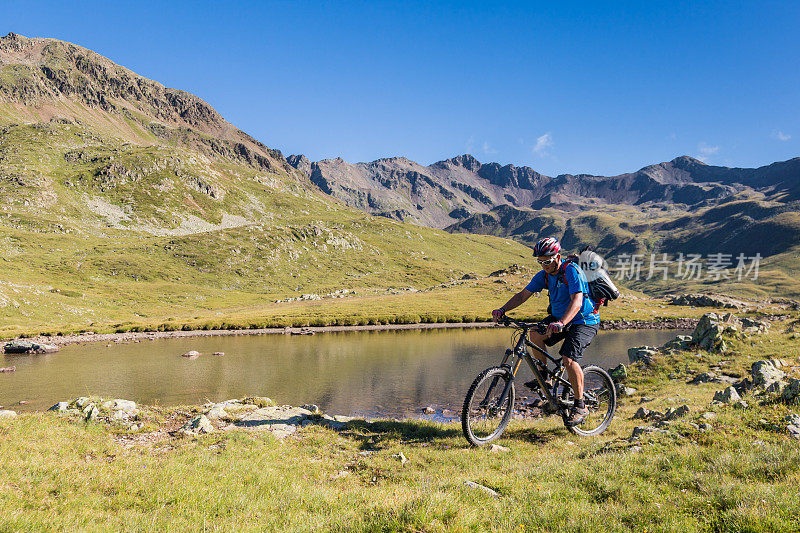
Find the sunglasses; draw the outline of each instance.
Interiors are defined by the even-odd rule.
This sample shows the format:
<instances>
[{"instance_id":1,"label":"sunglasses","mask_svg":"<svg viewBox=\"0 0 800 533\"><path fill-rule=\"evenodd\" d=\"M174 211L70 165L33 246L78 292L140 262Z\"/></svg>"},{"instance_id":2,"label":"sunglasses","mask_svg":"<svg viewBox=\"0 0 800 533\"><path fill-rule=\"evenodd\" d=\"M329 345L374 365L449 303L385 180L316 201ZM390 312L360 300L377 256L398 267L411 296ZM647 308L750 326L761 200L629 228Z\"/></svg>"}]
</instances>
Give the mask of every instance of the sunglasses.
<instances>
[{"instance_id":1,"label":"sunglasses","mask_svg":"<svg viewBox=\"0 0 800 533\"><path fill-rule=\"evenodd\" d=\"M556 259L556 257L553 258L548 260L541 261L543 260L537 260L537 261L540 265L545 266L549 265L555 261Z\"/></svg>"}]
</instances>

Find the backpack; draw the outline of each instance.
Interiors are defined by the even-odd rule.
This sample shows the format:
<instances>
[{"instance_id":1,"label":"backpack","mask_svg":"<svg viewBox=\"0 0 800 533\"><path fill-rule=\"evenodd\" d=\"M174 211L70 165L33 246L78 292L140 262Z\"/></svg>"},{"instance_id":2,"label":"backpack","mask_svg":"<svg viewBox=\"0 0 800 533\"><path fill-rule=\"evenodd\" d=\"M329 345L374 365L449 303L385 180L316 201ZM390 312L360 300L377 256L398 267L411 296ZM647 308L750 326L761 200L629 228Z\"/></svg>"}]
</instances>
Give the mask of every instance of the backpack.
<instances>
[{"instance_id":1,"label":"backpack","mask_svg":"<svg viewBox=\"0 0 800 533\"><path fill-rule=\"evenodd\" d=\"M571 255L564 258L564 263L558 274L562 282L566 285L565 272L566 268L571 265L584 272L589 288L589 295L596 304L593 313L597 314L600 305L608 306L608 302L619 298L622 294L612 281L605 268L603 258L587 246L581 250L579 255ZM545 270L545 284L549 289L549 281L547 272Z\"/></svg>"}]
</instances>

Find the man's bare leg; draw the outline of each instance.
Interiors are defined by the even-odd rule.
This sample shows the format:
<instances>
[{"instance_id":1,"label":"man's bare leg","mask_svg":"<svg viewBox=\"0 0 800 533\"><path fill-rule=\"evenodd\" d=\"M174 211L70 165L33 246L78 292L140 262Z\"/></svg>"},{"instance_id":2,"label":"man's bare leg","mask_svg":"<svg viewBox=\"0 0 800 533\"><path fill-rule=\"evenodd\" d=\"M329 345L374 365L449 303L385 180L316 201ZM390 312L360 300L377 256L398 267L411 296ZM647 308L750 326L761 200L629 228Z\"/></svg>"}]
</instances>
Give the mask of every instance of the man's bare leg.
<instances>
[{"instance_id":1,"label":"man's bare leg","mask_svg":"<svg viewBox=\"0 0 800 533\"><path fill-rule=\"evenodd\" d=\"M529 333L530 339L531 342L538 347L545 349L545 341L549 336L549 334L545 334L543 335L535 331L531 330ZM545 356L536 350L532 350L532 355L541 363L546 366L547 364L547 360Z\"/></svg>"},{"instance_id":2,"label":"man's bare leg","mask_svg":"<svg viewBox=\"0 0 800 533\"><path fill-rule=\"evenodd\" d=\"M569 381L575 393L575 399L583 398L584 388L584 374L578 362L570 358L562 356L562 361L567 372Z\"/></svg>"}]
</instances>

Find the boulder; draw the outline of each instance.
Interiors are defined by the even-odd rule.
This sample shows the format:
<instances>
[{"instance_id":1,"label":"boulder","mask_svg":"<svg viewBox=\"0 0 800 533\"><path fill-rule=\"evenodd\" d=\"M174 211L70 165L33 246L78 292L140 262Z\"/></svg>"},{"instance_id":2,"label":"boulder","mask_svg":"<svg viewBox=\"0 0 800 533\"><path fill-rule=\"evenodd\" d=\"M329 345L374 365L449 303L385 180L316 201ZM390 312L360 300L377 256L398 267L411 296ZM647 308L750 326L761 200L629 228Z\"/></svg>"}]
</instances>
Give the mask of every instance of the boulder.
<instances>
[{"instance_id":1,"label":"boulder","mask_svg":"<svg viewBox=\"0 0 800 533\"><path fill-rule=\"evenodd\" d=\"M69 406L69 402L63 401L57 403L48 409L48 411L63 412L69 411L68 410Z\"/></svg>"},{"instance_id":2,"label":"boulder","mask_svg":"<svg viewBox=\"0 0 800 533\"><path fill-rule=\"evenodd\" d=\"M641 438L641 436L645 435L649 435L660 434L666 433L666 430L653 427L645 426L638 426L634 428L630 439L633 440Z\"/></svg>"},{"instance_id":3,"label":"boulder","mask_svg":"<svg viewBox=\"0 0 800 533\"><path fill-rule=\"evenodd\" d=\"M670 421L679 418L688 414L690 410L687 405L683 405L678 407L668 409L664 415L664 420Z\"/></svg>"},{"instance_id":4,"label":"boulder","mask_svg":"<svg viewBox=\"0 0 800 533\"><path fill-rule=\"evenodd\" d=\"M753 363L751 367L751 374L754 387L759 387L764 388L769 386L773 383L778 382L785 377L785 373L779 369L777 367L773 361L762 360Z\"/></svg>"},{"instance_id":5,"label":"boulder","mask_svg":"<svg viewBox=\"0 0 800 533\"><path fill-rule=\"evenodd\" d=\"M59 346L41 343L29 341L23 341L17 340L5 344L4 349L5 353L10 354L40 354L58 352Z\"/></svg>"},{"instance_id":6,"label":"boulder","mask_svg":"<svg viewBox=\"0 0 800 533\"><path fill-rule=\"evenodd\" d=\"M657 350L655 347L645 346L633 347L628 350L628 355L630 363L642 362L646 365L649 365L652 361L653 357L657 354Z\"/></svg>"},{"instance_id":7,"label":"boulder","mask_svg":"<svg viewBox=\"0 0 800 533\"><path fill-rule=\"evenodd\" d=\"M697 345L702 349L714 352L721 352L726 350L727 346L723 338L727 328L729 333L731 331L732 321L736 319L731 315L725 315L728 320L727 324L723 318L714 313L706 313L700 320L692 334L692 342Z\"/></svg>"},{"instance_id":8,"label":"boulder","mask_svg":"<svg viewBox=\"0 0 800 533\"><path fill-rule=\"evenodd\" d=\"M701 307L709 307L733 309L739 309L747 307L746 303L735 299L723 296L699 294L686 294L672 297L669 305L675 305Z\"/></svg>"},{"instance_id":9,"label":"boulder","mask_svg":"<svg viewBox=\"0 0 800 533\"><path fill-rule=\"evenodd\" d=\"M0 410L0 419L12 419L17 417L17 413L13 411L9 410Z\"/></svg>"},{"instance_id":10,"label":"boulder","mask_svg":"<svg viewBox=\"0 0 800 533\"><path fill-rule=\"evenodd\" d=\"M199 351L193 350L191 350L181 355L183 356L182 357L190 359L195 359L201 355Z\"/></svg>"},{"instance_id":11,"label":"boulder","mask_svg":"<svg viewBox=\"0 0 800 533\"><path fill-rule=\"evenodd\" d=\"M609 374L613 380L619 382L627 380L627 370L624 364L620 364L607 372L610 373Z\"/></svg>"},{"instance_id":12,"label":"boulder","mask_svg":"<svg viewBox=\"0 0 800 533\"><path fill-rule=\"evenodd\" d=\"M723 403L729 404L741 400L741 398L739 394L736 390L734 386L730 386L721 391L717 391L713 397L713 401Z\"/></svg>"},{"instance_id":13,"label":"boulder","mask_svg":"<svg viewBox=\"0 0 800 533\"><path fill-rule=\"evenodd\" d=\"M717 383L723 381L713 372L706 372L699 374L687 383L695 385L705 383Z\"/></svg>"},{"instance_id":14,"label":"boulder","mask_svg":"<svg viewBox=\"0 0 800 533\"><path fill-rule=\"evenodd\" d=\"M797 401L800 396L800 379L792 379L785 387L782 392L781 397L785 402L790 403Z\"/></svg>"},{"instance_id":15,"label":"boulder","mask_svg":"<svg viewBox=\"0 0 800 533\"><path fill-rule=\"evenodd\" d=\"M690 348L692 343L692 335L678 335L673 339L664 344L664 348L672 349L685 350Z\"/></svg>"},{"instance_id":16,"label":"boulder","mask_svg":"<svg viewBox=\"0 0 800 533\"><path fill-rule=\"evenodd\" d=\"M229 413L227 413L222 405L216 404L206 413L206 417L211 420L218 420L227 417Z\"/></svg>"},{"instance_id":17,"label":"boulder","mask_svg":"<svg viewBox=\"0 0 800 533\"><path fill-rule=\"evenodd\" d=\"M204 415L200 415L187 422L181 429L182 432L188 434L199 434L210 433L214 431L214 428L209 419Z\"/></svg>"}]
</instances>

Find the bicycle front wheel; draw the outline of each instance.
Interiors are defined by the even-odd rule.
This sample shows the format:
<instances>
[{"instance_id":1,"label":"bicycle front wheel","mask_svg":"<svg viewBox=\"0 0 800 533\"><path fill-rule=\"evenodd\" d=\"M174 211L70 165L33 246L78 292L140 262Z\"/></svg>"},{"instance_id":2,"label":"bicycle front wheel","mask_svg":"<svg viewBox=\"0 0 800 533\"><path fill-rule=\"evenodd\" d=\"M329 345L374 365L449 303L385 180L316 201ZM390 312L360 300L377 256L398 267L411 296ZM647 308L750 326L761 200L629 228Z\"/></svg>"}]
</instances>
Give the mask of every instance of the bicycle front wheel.
<instances>
[{"instance_id":1,"label":"bicycle front wheel","mask_svg":"<svg viewBox=\"0 0 800 533\"><path fill-rule=\"evenodd\" d=\"M584 378L584 401L589 413L584 422L578 426L568 427L571 432L583 436L594 436L603 433L609 426L615 413L617 404L616 389L612 379L606 371L599 367L593 365L583 368ZM572 391L570 387L570 400L572 397Z\"/></svg>"},{"instance_id":2,"label":"bicycle front wheel","mask_svg":"<svg viewBox=\"0 0 800 533\"><path fill-rule=\"evenodd\" d=\"M487 444L499 438L512 418L515 398L515 389L511 373L507 368L499 367L491 367L480 374L473 382L466 396L462 410L462 427L465 438L474 446L479 446Z\"/></svg>"}]
</instances>

